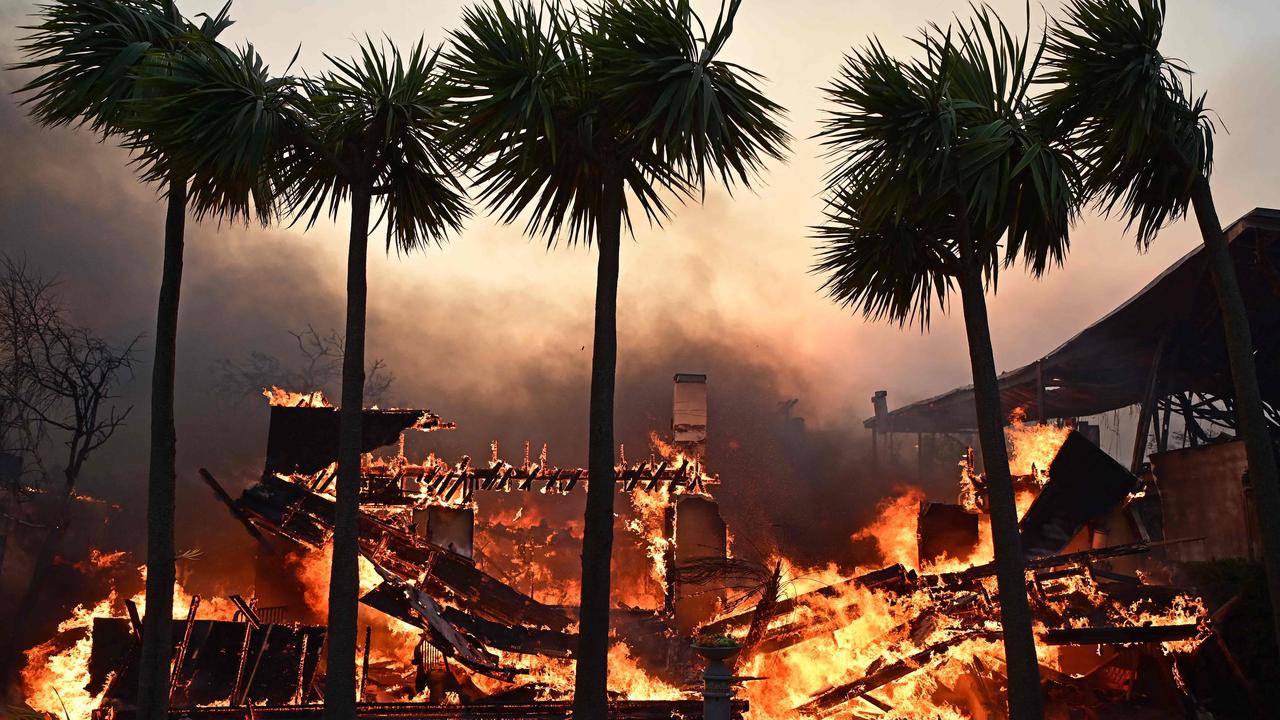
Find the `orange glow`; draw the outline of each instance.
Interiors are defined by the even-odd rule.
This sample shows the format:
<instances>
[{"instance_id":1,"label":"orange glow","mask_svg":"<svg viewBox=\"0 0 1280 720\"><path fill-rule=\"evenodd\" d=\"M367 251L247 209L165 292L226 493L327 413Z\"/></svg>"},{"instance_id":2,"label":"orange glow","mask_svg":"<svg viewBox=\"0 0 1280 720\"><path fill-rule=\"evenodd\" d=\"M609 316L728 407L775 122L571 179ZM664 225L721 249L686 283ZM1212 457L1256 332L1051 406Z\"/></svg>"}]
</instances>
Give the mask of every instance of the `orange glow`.
<instances>
[{"instance_id":1,"label":"orange glow","mask_svg":"<svg viewBox=\"0 0 1280 720\"><path fill-rule=\"evenodd\" d=\"M273 385L270 389L264 389L262 393L269 401L271 406L321 408L333 408L332 404L325 396L323 391L317 390L309 392L299 392L286 390Z\"/></svg>"}]
</instances>

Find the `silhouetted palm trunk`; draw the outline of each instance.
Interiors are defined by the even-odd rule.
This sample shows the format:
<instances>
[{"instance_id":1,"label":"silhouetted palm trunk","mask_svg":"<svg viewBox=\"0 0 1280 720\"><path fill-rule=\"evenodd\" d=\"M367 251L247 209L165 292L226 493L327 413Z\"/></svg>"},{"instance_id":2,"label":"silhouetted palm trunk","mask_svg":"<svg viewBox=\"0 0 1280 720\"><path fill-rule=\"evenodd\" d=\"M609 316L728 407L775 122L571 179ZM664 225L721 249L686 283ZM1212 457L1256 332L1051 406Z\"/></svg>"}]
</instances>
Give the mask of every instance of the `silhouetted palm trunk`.
<instances>
[{"instance_id":1,"label":"silhouetted palm trunk","mask_svg":"<svg viewBox=\"0 0 1280 720\"><path fill-rule=\"evenodd\" d=\"M151 395L150 459L148 483L148 527L146 605L140 662L137 719L142 720L167 720L168 702L173 594L175 578L175 544L174 535L176 456L176 433L174 413L176 339L183 261L186 202L186 179L174 179L169 182L161 288L159 295Z\"/></svg>"},{"instance_id":2,"label":"silhouetted palm trunk","mask_svg":"<svg viewBox=\"0 0 1280 720\"><path fill-rule=\"evenodd\" d=\"M606 169L603 180L605 196L602 205L597 241L599 260L597 278L589 419L588 487L584 523L579 628L575 681L574 718L602 719L607 717L607 670L610 594L611 552L613 537L613 510L615 494L613 441L615 378L617 358L617 336L616 317L623 190L621 177Z\"/></svg>"},{"instance_id":3,"label":"silhouetted palm trunk","mask_svg":"<svg viewBox=\"0 0 1280 720\"><path fill-rule=\"evenodd\" d=\"M975 405L981 450L986 476L1004 644L1008 674L1010 720L1041 720L1044 714L1029 604L1026 593L1025 565L1003 427L1004 422L980 268L971 266L964 268L959 279L973 379Z\"/></svg>"},{"instance_id":4,"label":"silhouetted palm trunk","mask_svg":"<svg viewBox=\"0 0 1280 720\"><path fill-rule=\"evenodd\" d=\"M1226 347L1233 381L1238 430L1246 445L1249 478L1253 488L1257 519L1262 541L1276 637L1280 641L1280 486L1274 449L1265 415L1258 381L1248 317L1226 238L1218 218L1210 186L1206 178L1198 177L1193 184L1191 198L1207 254L1209 271L1217 294L1224 326Z\"/></svg>"},{"instance_id":5,"label":"silhouetted palm trunk","mask_svg":"<svg viewBox=\"0 0 1280 720\"><path fill-rule=\"evenodd\" d=\"M345 346L343 362L338 455L338 471L329 595L325 703L325 720L350 720L356 717L356 664L357 608L359 588L358 571L358 528L367 290L367 254L371 191L369 187L352 187L347 281L347 306Z\"/></svg>"}]
</instances>

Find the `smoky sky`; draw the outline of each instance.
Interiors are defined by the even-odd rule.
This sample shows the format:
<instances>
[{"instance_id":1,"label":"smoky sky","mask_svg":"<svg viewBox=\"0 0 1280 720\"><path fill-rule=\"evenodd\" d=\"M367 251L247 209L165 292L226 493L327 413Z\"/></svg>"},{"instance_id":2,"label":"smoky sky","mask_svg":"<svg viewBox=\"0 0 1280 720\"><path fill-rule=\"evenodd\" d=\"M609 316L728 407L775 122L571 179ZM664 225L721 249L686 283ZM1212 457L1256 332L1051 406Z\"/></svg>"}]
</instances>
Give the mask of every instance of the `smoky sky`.
<instances>
[{"instance_id":1,"label":"smoky sky","mask_svg":"<svg viewBox=\"0 0 1280 720\"><path fill-rule=\"evenodd\" d=\"M616 438L633 460L649 456L649 432L669 430L673 373L702 371L710 377L708 465L723 481L717 492L741 552L764 553L778 548L812 563L850 555L848 538L894 481L890 475L871 476L863 470L866 448L859 417L817 425L803 421L806 410L826 401L803 397L808 382L802 361L739 320L673 289L669 296L645 299L647 318L624 327L618 373ZM0 126L11 167L30 168L32 173L3 175L0 198L7 252L19 254L44 273L55 275L72 318L119 342L140 334L140 364L116 401L135 406L129 424L91 460L82 488L117 503L110 542L141 554L145 489L147 396L164 205L154 190L132 181L124 153L81 132L34 127L12 102L0 103ZM228 398L214 371L219 359L240 360L252 351L268 352L288 362L294 355L290 331L313 325L322 331L342 328L342 270L310 246L318 240L297 228L272 229L188 222L179 334L178 391L180 547L202 547L208 566L237 564L226 551L248 546L239 530L196 477L197 468L207 467L235 492L261 473L268 409L265 400L244 392ZM392 405L429 408L458 423L459 429L412 439L411 451L486 458L495 439L504 458L518 463L526 440L535 453L546 442L552 464L585 465L592 308L587 304L559 309L558 326L530 328L520 309L538 299L504 297L480 281L456 279L440 286L425 281L371 303L369 356L382 358L396 378L387 397ZM399 262L429 264L432 258L411 254ZM373 275L371 296L381 296L378 276Z\"/></svg>"},{"instance_id":2,"label":"smoky sky","mask_svg":"<svg viewBox=\"0 0 1280 720\"><path fill-rule=\"evenodd\" d=\"M935 316L930 332L865 321L823 299L809 269L813 253L809 227L820 217L821 149L811 137L820 122L821 93L846 50L874 33L894 52L911 52L908 36L925 23L964 10L964 3L768 2L745 2L728 54L767 75L762 88L789 109L787 124L796 141L788 162L772 164L752 190L710 188L703 203L679 206L664 227L637 226L634 242L624 241L620 287L617 437L632 458L646 454L648 432L670 426L671 376L678 371L709 374L710 469L724 480L717 494L740 547L780 548L807 562L859 560L848 538L896 484L919 480L909 468L870 467L862 424L872 391L886 388L895 407L970 381L959 313ZM569 248L522 237L520 226L500 226L478 208L476 218L445 246L405 255L384 254L375 232L370 257L369 358L382 357L397 378L387 398L398 406L429 407L460 427L415 441L415 449L485 458L494 439L507 460L518 460L523 442L548 443L551 461L562 466L585 464L595 256L588 248ZM34 127L10 93L24 76L5 70L0 84L0 248L55 276L75 319L118 341L141 335L141 362L119 401L136 405L130 424L87 466L83 490L119 502L117 544L141 550L150 350L159 280L164 206L155 189L136 183L124 152L77 129ZM265 402L218 392L215 363L257 351L290 358L293 329L342 329L345 262L343 215L305 232L301 226L262 228L189 221L179 332L178 382L180 546L237 545L243 536L195 477L206 466L235 492L260 473L268 420ZM1273 68L1279 22L1239 18L1278 12L1273 4L1240 1L1229 4L1172 2L1166 43L1192 67L1229 133L1220 135L1213 187L1226 223L1253 207L1280 204L1272 123L1280 104ZM1116 306L1198 242L1192 222L1173 225L1147 254L1137 254L1121 223L1088 213L1075 228L1068 264L1037 281L1007 270L989 304L997 362L1002 370L1032 361ZM422 35L437 43L458 16L458 3L241 2L231 41L250 39L280 68L301 41L300 70L316 70L324 52L350 53L356 32ZM0 0L0 62L14 61L16 28L34 8L27 0ZM954 490L945 478L926 479L931 495L948 498ZM1011 23L1024 17L1023 3L998 2ZM188 14L208 9L209 3L186 2ZM209 551L204 563L233 562Z\"/></svg>"}]
</instances>

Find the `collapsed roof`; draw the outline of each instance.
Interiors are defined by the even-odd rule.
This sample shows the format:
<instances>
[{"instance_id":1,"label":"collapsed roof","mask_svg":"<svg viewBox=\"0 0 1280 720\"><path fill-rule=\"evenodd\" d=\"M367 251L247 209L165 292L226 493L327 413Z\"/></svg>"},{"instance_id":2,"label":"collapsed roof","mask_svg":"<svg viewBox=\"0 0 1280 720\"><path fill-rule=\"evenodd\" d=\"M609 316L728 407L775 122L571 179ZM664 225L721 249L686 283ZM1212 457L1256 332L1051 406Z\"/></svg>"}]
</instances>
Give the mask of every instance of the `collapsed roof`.
<instances>
[{"instance_id":1,"label":"collapsed roof","mask_svg":"<svg viewBox=\"0 0 1280 720\"><path fill-rule=\"evenodd\" d=\"M1044 419L1088 416L1143 402L1158 353L1161 357L1156 379L1155 398L1185 391L1224 397L1233 394L1221 317L1208 269L1205 249L1201 245L1172 265L1130 299L1042 358L999 376L1003 408L1026 408L1030 416ZM1280 210L1257 208L1232 224L1226 234L1249 317L1263 399L1275 407L1280 399ZM965 386L864 421L864 427L880 432L961 432L976 428L972 386Z\"/></svg>"}]
</instances>

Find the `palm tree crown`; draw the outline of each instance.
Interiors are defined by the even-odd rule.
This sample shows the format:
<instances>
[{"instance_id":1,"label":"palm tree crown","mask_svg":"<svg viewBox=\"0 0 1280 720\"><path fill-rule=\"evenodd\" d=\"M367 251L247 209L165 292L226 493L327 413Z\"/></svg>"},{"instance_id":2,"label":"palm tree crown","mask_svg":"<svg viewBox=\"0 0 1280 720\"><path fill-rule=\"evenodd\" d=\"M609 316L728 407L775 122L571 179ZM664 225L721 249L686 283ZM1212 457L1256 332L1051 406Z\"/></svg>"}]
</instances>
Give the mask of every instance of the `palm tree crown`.
<instances>
[{"instance_id":1,"label":"palm tree crown","mask_svg":"<svg viewBox=\"0 0 1280 720\"><path fill-rule=\"evenodd\" d=\"M171 0L66 0L44 7L42 24L26 28L33 32L23 40L20 49L28 59L13 68L39 72L18 91L29 95L23 102L33 118L45 125L87 124L92 130L106 135L123 133L129 100L135 91L136 68L155 50L173 50L198 38L211 41L230 24L226 6L216 17L206 17L199 27L184 18Z\"/></svg>"},{"instance_id":2,"label":"palm tree crown","mask_svg":"<svg viewBox=\"0 0 1280 720\"><path fill-rule=\"evenodd\" d=\"M445 57L458 86L454 109L459 120L453 136L477 170L480 197L507 223L529 210L528 233L543 235L552 243L564 229L570 242L591 242L603 206L603 173L616 173L652 223L670 215L662 190L686 197L702 188L707 174L715 173L726 183L750 184L765 158L782 158L789 137L779 124L782 108L763 96L755 85L757 74L717 58L730 33L740 0L732 0L719 14L709 34L686 0L600 0L581 10L567 10L558 4L502 3L468 9ZM624 203L622 220L630 228L631 215Z\"/></svg>"},{"instance_id":3,"label":"palm tree crown","mask_svg":"<svg viewBox=\"0 0 1280 720\"><path fill-rule=\"evenodd\" d=\"M127 127L137 130L125 144L135 152L137 165L145 181L159 181L175 175L188 178L188 205L197 220L207 215L235 220L255 219L264 226L278 218L283 197L289 138L296 134L291 108L297 95L294 78L275 77L251 44L234 50L213 42L190 45L183 53L154 55L139 66Z\"/></svg>"},{"instance_id":4,"label":"palm tree crown","mask_svg":"<svg viewBox=\"0 0 1280 720\"><path fill-rule=\"evenodd\" d=\"M32 28L21 49L29 58L14 68L38 71L20 90L33 118L48 126L83 125L105 137L117 137L133 154L142 181L164 184L174 179L187 181L185 204L197 219L207 216L243 221L255 216L264 225L275 216L278 194L272 186L278 176L281 138L280 111L289 96L290 80L273 78L251 45L237 52L222 45L216 39L231 23L229 2L215 16L201 15L199 24L183 17L171 0L64 0L46 7L42 23Z\"/></svg>"},{"instance_id":5,"label":"palm tree crown","mask_svg":"<svg viewBox=\"0 0 1280 720\"><path fill-rule=\"evenodd\" d=\"M1046 95L1046 105L1055 121L1068 133L1083 159L1086 192L1108 213L1118 210L1135 228L1139 246L1147 247L1162 227L1186 214L1194 178L1208 178L1212 169L1214 125L1207 113L1204 93L1194 98L1189 87L1190 70L1177 61L1163 56L1158 49L1165 18L1165 0L1072 0L1065 8L1065 18L1054 21L1046 43L1045 62L1048 70L1042 81L1054 85Z\"/></svg>"},{"instance_id":6,"label":"palm tree crown","mask_svg":"<svg viewBox=\"0 0 1280 720\"><path fill-rule=\"evenodd\" d=\"M1020 260L1036 276L1061 263L1069 247L1068 231L1078 209L1079 181L1071 154L1043 120L1037 102L1028 95L1039 61L1026 38L1015 38L998 17L981 7L973 20L945 29L932 25L915 42L923 56L906 62L892 57L877 40L849 54L835 81L824 90L834 105L818 134L834 163L827 176L826 222L815 229L822 243L814 271L828 276L823 289L841 304L858 309L868 316L903 323L913 319L926 327L934 304L944 307L955 276L966 267L980 271L989 283L995 283L1000 267Z\"/></svg>"},{"instance_id":7,"label":"palm tree crown","mask_svg":"<svg viewBox=\"0 0 1280 720\"><path fill-rule=\"evenodd\" d=\"M449 123L442 109L452 92L447 78L437 68L438 53L428 53L420 40L405 57L398 48L365 40L356 59L327 57L332 69L301 81L303 92L296 97L293 116L299 124L285 178L291 203L310 226L324 211L333 217L355 189L370 192L380 201L381 220L386 222L387 246L405 252L429 243L438 243L458 229L469 214L466 195L452 173L454 163L441 142Z\"/></svg>"}]
</instances>

